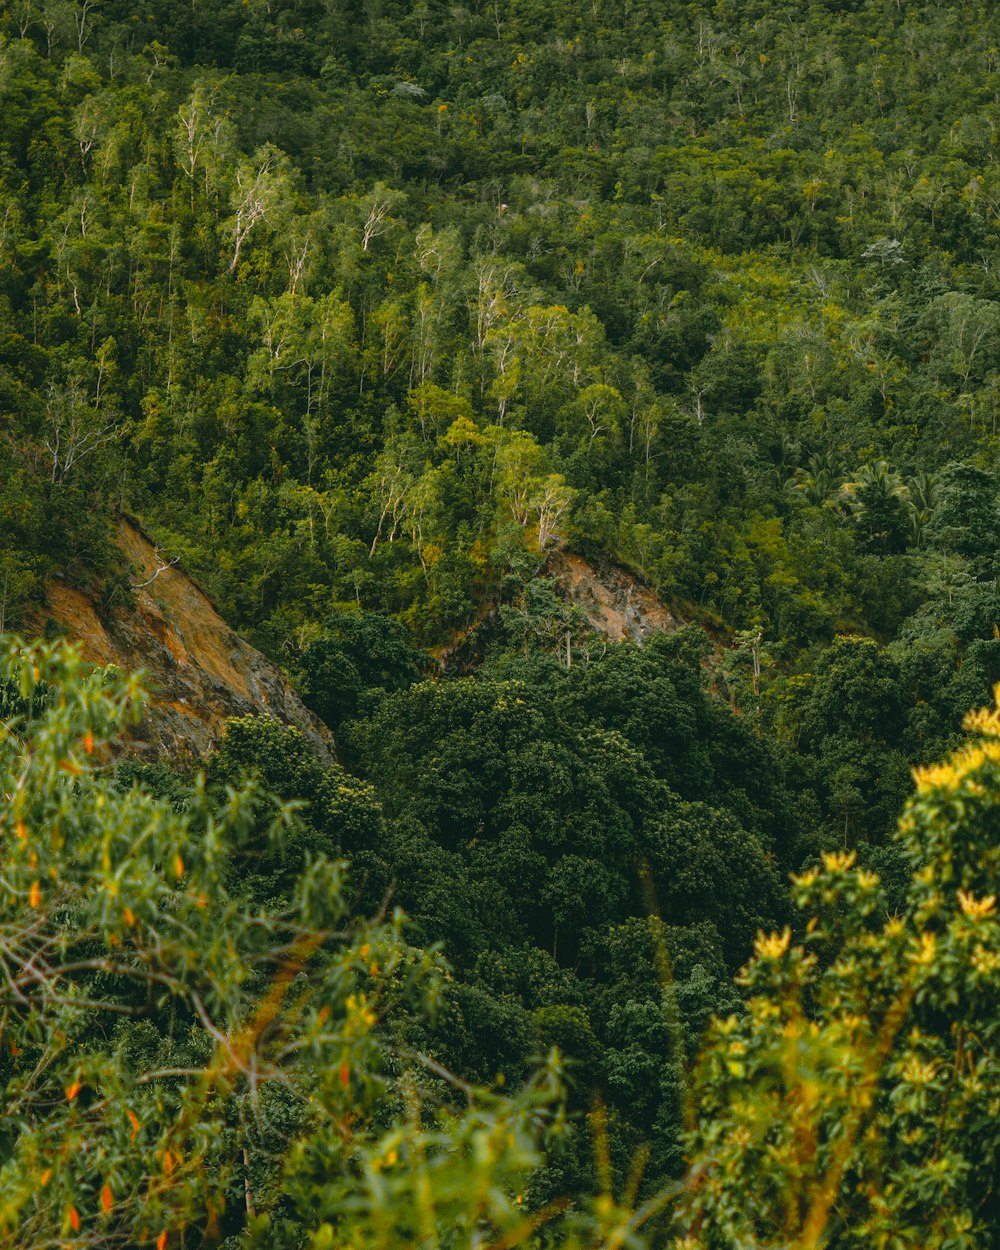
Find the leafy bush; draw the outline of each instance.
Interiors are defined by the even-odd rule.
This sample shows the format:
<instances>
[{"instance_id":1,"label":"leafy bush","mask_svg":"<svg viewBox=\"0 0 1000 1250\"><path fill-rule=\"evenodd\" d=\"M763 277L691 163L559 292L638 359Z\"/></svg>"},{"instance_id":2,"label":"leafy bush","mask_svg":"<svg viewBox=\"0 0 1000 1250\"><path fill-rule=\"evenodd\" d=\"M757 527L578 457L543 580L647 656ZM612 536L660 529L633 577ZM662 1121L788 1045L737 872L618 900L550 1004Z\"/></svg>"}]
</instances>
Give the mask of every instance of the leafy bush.
<instances>
[{"instance_id":1,"label":"leafy bush","mask_svg":"<svg viewBox=\"0 0 1000 1250\"><path fill-rule=\"evenodd\" d=\"M0 891L0 1094L4 1118L0 1150L0 1238L17 1247L191 1245L247 1230L263 1246L332 1245L333 1229L349 1216L354 1245L404 1244L416 1237L440 1245L519 1233L527 1174L540 1163L539 1139L558 1088L554 1065L512 1100L465 1086L411 1049L403 1026L406 1010L432 1010L445 972L439 957L406 944L401 914L359 922L345 913L343 863L312 847L277 907L258 904L246 876L232 870L262 836L273 855L296 838L297 815L251 783L225 789L220 803L198 778L183 810L123 781L105 762L144 701L137 680L86 668L66 643L26 645L13 638L0 657L0 682L17 692L20 707L0 732L0 785L4 794Z\"/></svg>"},{"instance_id":2,"label":"leafy bush","mask_svg":"<svg viewBox=\"0 0 1000 1250\"><path fill-rule=\"evenodd\" d=\"M695 1096L699 1114L688 1186L677 1213L683 1250L757 1250L918 1246L931 1250L969 1250L995 1244L1000 1231L997 1179L1000 1162L1000 1057L1000 915L996 906L1000 873L1000 700L997 709L968 716L972 739L945 762L916 772L916 789L899 823L895 842L909 872L901 906L891 913L878 874L857 865L854 851L826 853L820 865L793 878L797 904L808 920L797 943L790 928L757 939L755 956L739 979L750 995L744 1012L717 1023L701 1063Z\"/></svg>"}]
</instances>

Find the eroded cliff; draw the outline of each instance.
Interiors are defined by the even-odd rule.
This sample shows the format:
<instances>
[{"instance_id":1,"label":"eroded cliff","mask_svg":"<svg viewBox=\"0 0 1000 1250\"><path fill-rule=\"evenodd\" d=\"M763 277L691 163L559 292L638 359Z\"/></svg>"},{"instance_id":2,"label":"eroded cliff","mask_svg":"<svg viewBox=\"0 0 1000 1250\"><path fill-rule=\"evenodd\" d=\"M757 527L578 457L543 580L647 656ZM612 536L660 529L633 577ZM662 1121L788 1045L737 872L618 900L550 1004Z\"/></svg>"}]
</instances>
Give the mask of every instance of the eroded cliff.
<instances>
[{"instance_id":1,"label":"eroded cliff","mask_svg":"<svg viewBox=\"0 0 1000 1250\"><path fill-rule=\"evenodd\" d=\"M48 588L47 602L28 623L30 632L40 633L55 624L81 646L85 659L100 665L114 664L127 671L143 670L151 697L145 718L130 736L134 752L169 758L203 758L220 738L226 718L251 713L266 714L301 728L328 760L335 756L334 736L303 704L280 669L225 624L208 597L175 562L158 550L136 522L125 518L119 523L117 541L129 569L130 602L103 606L100 593L75 588L56 578Z\"/></svg>"}]
</instances>

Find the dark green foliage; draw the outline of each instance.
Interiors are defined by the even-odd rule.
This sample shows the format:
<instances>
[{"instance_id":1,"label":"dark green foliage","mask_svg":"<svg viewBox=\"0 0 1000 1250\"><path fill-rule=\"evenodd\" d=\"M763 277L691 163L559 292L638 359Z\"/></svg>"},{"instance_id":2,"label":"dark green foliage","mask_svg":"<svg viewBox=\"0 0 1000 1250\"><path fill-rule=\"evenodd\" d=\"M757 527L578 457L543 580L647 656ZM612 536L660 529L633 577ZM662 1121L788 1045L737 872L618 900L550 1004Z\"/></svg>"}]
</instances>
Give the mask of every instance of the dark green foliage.
<instances>
[{"instance_id":1,"label":"dark green foliage","mask_svg":"<svg viewBox=\"0 0 1000 1250\"><path fill-rule=\"evenodd\" d=\"M569 1078L586 1106L586 1091L601 1091L614 1115L617 1158L623 1163L656 1123L656 1146L649 1179L676 1167L685 1068L711 1012L734 1004L727 976L744 961L756 930L780 922L787 907L779 866L800 835L780 756L706 693L690 652L697 639L680 636L645 648L617 647L565 669L549 657L507 661L481 677L424 682L380 699L372 717L345 725L345 746L381 795L386 819L385 854L399 899L425 940L442 941L456 966L458 1021L438 1041L443 1058L484 1078L498 1067L515 1076L543 1045L559 1044L567 1056Z\"/></svg>"},{"instance_id":2,"label":"dark green foliage","mask_svg":"<svg viewBox=\"0 0 1000 1250\"><path fill-rule=\"evenodd\" d=\"M959 556L968 561L972 572L981 576L992 577L997 575L996 554L999 546L997 534L1000 517L997 505L997 485L993 476L969 464L953 463L944 467L935 479L934 510L924 530L926 544L934 550Z\"/></svg>"},{"instance_id":3,"label":"dark green foliage","mask_svg":"<svg viewBox=\"0 0 1000 1250\"><path fill-rule=\"evenodd\" d=\"M306 704L333 729L357 713L361 694L400 690L417 679L420 653L415 650L404 628L396 620L369 613L341 612L326 620L323 635L306 648L299 665L299 688Z\"/></svg>"},{"instance_id":4,"label":"dark green foliage","mask_svg":"<svg viewBox=\"0 0 1000 1250\"><path fill-rule=\"evenodd\" d=\"M224 736L207 769L208 781L229 791L251 777L285 801L297 803L300 819L293 836L286 839L278 849L249 842L244 848L236 872L253 897L271 900L285 897L310 862L317 857L349 856L352 862L351 903L361 910L372 910L382 902L388 883L388 869L382 858L384 837L381 809L373 789L337 765L323 765L303 732L269 718L250 716L228 720Z\"/></svg>"},{"instance_id":5,"label":"dark green foliage","mask_svg":"<svg viewBox=\"0 0 1000 1250\"><path fill-rule=\"evenodd\" d=\"M837 843L883 874L890 905L902 897L906 878L887 840L914 767L953 746L963 713L1000 680L1000 252L996 85L1000 16L990 5L857 1L652 4L320 2L127 5L21 1L0 7L0 628L45 620L44 591L53 578L100 592L102 609L128 602L129 582L111 540L115 514L131 509L212 594L224 616L287 668L307 705L335 731L341 765L323 765L299 732L264 718L233 721L208 767L212 800L226 806L247 776L298 807L282 839L239 824L223 876L230 897L257 907L289 908L311 866L344 855L354 863L346 901L363 912L403 903L422 942L444 944L455 967L436 1026L402 1014L399 1031L469 1077L521 1079L550 1044L566 1053L573 1112L601 1106L612 1172L622 1187L637 1146L654 1141L644 1185L679 1168L689 1062L711 1013L740 1009L732 981L758 930L785 920L785 873ZM634 577L693 626L620 647L595 638L585 618L609 607L601 575ZM586 1188L595 1165L582 1130L536 1180L537 1201ZM116 794L136 784L185 817L194 792L161 766L119 765ZM338 1144L324 1139L289 1183L288 1205L305 1211ZM594 586L568 598L560 549L592 560ZM0 719L38 714L21 691L2 687ZM610 608L636 628L631 582ZM340 1219L339 1195L323 1189L326 1229ZM162 1063L205 1062L178 1041Z\"/></svg>"}]
</instances>

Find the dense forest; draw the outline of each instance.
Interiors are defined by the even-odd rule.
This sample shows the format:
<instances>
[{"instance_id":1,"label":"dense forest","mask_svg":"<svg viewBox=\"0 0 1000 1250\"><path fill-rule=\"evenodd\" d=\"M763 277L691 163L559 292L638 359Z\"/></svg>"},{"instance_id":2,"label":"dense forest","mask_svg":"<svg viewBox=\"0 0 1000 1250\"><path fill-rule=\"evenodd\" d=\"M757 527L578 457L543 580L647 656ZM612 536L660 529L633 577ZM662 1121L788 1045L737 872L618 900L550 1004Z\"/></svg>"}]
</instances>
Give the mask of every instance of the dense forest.
<instances>
[{"instance_id":1,"label":"dense forest","mask_svg":"<svg viewBox=\"0 0 1000 1250\"><path fill-rule=\"evenodd\" d=\"M982 707L1000 672L1000 12L965 0L750 0L709 3L380 0L11 1L0 8L0 634L12 634L0 674L0 1090L0 1231L16 1247L398 1247L972 1248L1000 1247L998 824L1000 720ZM142 704L141 682L84 666L50 619L47 642L22 643L55 580L127 612L133 586L114 539L119 517L132 515L212 596L224 619L275 661L336 738L332 763L297 729L263 717L234 718L208 760L122 760L117 747ZM634 579L668 605L677 627L636 643L607 641L563 591L553 563L565 551Z\"/></svg>"}]
</instances>

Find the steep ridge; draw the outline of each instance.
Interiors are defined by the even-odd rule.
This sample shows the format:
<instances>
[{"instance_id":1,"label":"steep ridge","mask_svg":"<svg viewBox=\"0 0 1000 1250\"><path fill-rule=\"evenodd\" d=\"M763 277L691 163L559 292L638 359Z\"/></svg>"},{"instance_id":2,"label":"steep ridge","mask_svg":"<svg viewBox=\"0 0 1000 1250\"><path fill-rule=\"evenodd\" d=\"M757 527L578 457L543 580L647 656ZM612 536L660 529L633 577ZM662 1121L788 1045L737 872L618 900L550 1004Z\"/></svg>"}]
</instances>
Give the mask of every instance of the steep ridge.
<instances>
[{"instance_id":1,"label":"steep ridge","mask_svg":"<svg viewBox=\"0 0 1000 1250\"><path fill-rule=\"evenodd\" d=\"M207 597L177 563L164 559L135 520L121 519L116 540L130 571L131 603L102 606L100 592L81 590L55 578L47 589L47 604L28 622L31 632L51 630L53 622L81 647L86 660L101 665L114 664L127 671L143 670L151 696L148 713L130 737L134 751L171 759L203 757L219 739L226 718L251 713L270 715L301 728L328 761L335 756L334 738L325 725L306 709L281 671L226 624Z\"/></svg>"}]
</instances>

